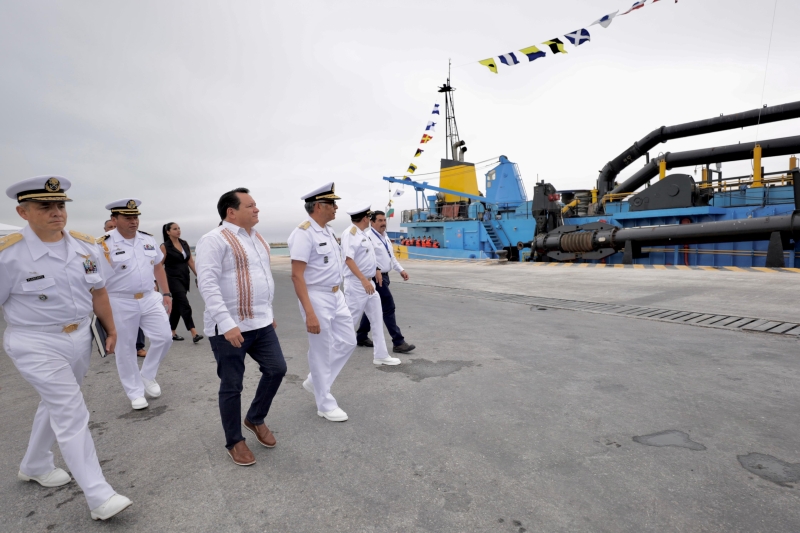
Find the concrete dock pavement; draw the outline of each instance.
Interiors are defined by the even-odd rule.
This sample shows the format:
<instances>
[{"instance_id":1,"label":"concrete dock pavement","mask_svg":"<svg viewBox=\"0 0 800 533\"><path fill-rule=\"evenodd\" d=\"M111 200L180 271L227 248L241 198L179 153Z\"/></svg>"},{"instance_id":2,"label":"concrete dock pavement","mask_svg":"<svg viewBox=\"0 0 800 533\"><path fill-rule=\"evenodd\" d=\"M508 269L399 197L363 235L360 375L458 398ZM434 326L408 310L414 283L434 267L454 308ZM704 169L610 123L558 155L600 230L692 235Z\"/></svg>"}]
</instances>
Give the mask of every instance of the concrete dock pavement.
<instances>
[{"instance_id":1,"label":"concrete dock pavement","mask_svg":"<svg viewBox=\"0 0 800 533\"><path fill-rule=\"evenodd\" d=\"M0 531L289 531L398 532L402 531L607 532L677 531L764 532L800 530L800 346L796 337L707 328L473 297L479 291L759 316L800 321L793 274L633 270L533 269L526 265L405 262L411 281L392 280L400 328L417 347L398 367L374 367L370 348L357 348L332 390L351 419L335 424L317 418L313 397L300 386L308 370L306 336L289 277L289 258L274 257L277 329L289 369L266 422L279 440L275 449L262 448L246 433L258 463L246 468L235 466L225 452L217 404L217 378L208 340L175 342L157 377L164 393L142 412L133 412L119 382L113 358L94 357L84 389L99 458L111 485L135 504L107 523L93 522L77 485L47 489L15 479L39 398L3 353L0 357L0 515ZM245 378L244 402L249 402L260 374L250 359ZM196 320L202 315L202 303L194 289L189 293Z\"/></svg>"},{"instance_id":2,"label":"concrete dock pavement","mask_svg":"<svg viewBox=\"0 0 800 533\"><path fill-rule=\"evenodd\" d=\"M407 260L402 263L412 276L409 283L514 294L526 294L543 297L671 308L708 313L733 314L748 316L755 314L776 319L785 319L800 322L800 306L796 294L791 288L800 286L800 273L786 272L771 269L732 271L712 269L708 270L609 268L582 268L561 263L539 264L490 261L439 263L435 261Z\"/></svg>"}]
</instances>

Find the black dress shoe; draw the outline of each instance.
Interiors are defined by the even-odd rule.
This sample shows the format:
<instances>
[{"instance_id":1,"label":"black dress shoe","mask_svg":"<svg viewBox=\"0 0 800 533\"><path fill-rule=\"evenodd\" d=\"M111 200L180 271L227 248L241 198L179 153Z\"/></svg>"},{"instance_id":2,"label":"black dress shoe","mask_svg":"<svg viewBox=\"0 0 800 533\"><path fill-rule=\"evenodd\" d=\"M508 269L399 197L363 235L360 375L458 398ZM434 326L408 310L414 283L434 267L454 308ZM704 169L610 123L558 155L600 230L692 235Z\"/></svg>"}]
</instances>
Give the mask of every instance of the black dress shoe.
<instances>
[{"instance_id":1,"label":"black dress shoe","mask_svg":"<svg viewBox=\"0 0 800 533\"><path fill-rule=\"evenodd\" d=\"M398 353L407 353L415 349L415 345L404 342L403 344L398 346L394 346L393 351L393 352Z\"/></svg>"},{"instance_id":2,"label":"black dress shoe","mask_svg":"<svg viewBox=\"0 0 800 533\"><path fill-rule=\"evenodd\" d=\"M369 339L367 339L363 341L357 341L357 345L359 346L368 347L374 347L374 345L373 341L368 338Z\"/></svg>"},{"instance_id":3,"label":"black dress shoe","mask_svg":"<svg viewBox=\"0 0 800 533\"><path fill-rule=\"evenodd\" d=\"M202 335L198 334L193 337L193 343L197 343L205 337Z\"/></svg>"},{"instance_id":4,"label":"black dress shoe","mask_svg":"<svg viewBox=\"0 0 800 533\"><path fill-rule=\"evenodd\" d=\"M178 335L173 335L172 338L173 341L181 341L185 340L184 338Z\"/></svg>"}]
</instances>

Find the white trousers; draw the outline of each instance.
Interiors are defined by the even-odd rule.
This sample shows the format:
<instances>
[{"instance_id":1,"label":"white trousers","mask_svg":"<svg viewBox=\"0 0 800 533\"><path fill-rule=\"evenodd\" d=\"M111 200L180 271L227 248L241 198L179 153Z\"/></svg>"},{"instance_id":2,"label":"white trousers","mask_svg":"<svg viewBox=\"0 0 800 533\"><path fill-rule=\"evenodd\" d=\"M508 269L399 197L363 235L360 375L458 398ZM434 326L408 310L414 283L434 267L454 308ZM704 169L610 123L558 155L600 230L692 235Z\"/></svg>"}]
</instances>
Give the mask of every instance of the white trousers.
<instances>
[{"instance_id":1,"label":"white trousers","mask_svg":"<svg viewBox=\"0 0 800 533\"><path fill-rule=\"evenodd\" d=\"M373 354L374 359L382 359L390 356L388 351L383 333L383 314L380 296L377 291L370 295L366 293L362 284L357 278L346 277L344 281L344 295L354 324L354 328L358 329L360 325L362 314L366 314L372 326ZM376 283L372 282L373 288Z\"/></svg>"},{"instance_id":2,"label":"white trousers","mask_svg":"<svg viewBox=\"0 0 800 533\"><path fill-rule=\"evenodd\" d=\"M144 396L144 385L142 379L154 380L161 362L172 344L172 335L167 314L163 306L163 299L160 293L153 291L140 300L110 297L110 301L118 336L115 355L120 380L129 399L133 400ZM139 327L150 340L150 346L140 371L137 360L136 349L136 341Z\"/></svg>"},{"instance_id":3,"label":"white trousers","mask_svg":"<svg viewBox=\"0 0 800 533\"><path fill-rule=\"evenodd\" d=\"M92 437L88 427L89 415L80 387L89 368L92 342L88 318L72 333L47 333L8 325L4 335L4 349L24 379L33 386L41 398L34 420L27 451L20 466L20 471L29 476L40 476L55 470L52 448L57 441L67 467L82 490L90 509L98 507L116 493L105 479L97 457Z\"/></svg>"},{"instance_id":4,"label":"white trousers","mask_svg":"<svg viewBox=\"0 0 800 533\"><path fill-rule=\"evenodd\" d=\"M330 390L336 378L355 349L356 340L351 317L341 290L335 293L309 290L308 294L315 313L319 321L321 330L319 334L308 334L309 343L308 358L310 371L309 376L313 385L318 411L326 412L336 409L338 405ZM304 323L307 317L300 303L300 310Z\"/></svg>"}]
</instances>

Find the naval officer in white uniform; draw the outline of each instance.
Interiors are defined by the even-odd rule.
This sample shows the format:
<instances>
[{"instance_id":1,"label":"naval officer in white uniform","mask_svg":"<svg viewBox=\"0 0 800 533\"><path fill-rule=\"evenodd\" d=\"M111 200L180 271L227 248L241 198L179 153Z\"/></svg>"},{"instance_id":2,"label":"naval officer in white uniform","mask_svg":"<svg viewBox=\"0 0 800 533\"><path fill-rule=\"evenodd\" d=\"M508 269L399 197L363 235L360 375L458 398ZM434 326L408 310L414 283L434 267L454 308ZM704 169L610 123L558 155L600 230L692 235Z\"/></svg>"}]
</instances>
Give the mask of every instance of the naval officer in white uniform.
<instances>
[{"instance_id":1,"label":"naval officer in white uniform","mask_svg":"<svg viewBox=\"0 0 800 533\"><path fill-rule=\"evenodd\" d=\"M371 241L365 231L369 231L371 206L366 205L347 212L353 222L344 232L341 245L345 262L344 275L344 294L354 325L354 329L360 325L362 314L366 314L370 321L377 324L382 324L382 310L380 297L372 277L379 286L382 282L381 272L378 267L376 255ZM401 363L400 359L389 356L381 327L373 336L373 363L377 365L397 365Z\"/></svg>"},{"instance_id":2,"label":"naval officer in white uniform","mask_svg":"<svg viewBox=\"0 0 800 533\"><path fill-rule=\"evenodd\" d=\"M152 235L138 230L141 200L133 198L127 198L106 204L117 227L98 240L113 272L106 284L117 327L118 338L116 354L117 367L121 382L134 410L149 407L144 392L155 399L163 393L155 378L160 364L172 343L172 337L168 319L172 301L170 292L159 294L154 288L154 278L158 283L158 288L167 289L168 284L162 262L163 254ZM150 340L150 348L140 370L137 363L136 343L139 327Z\"/></svg>"},{"instance_id":3,"label":"naval officer in white uniform","mask_svg":"<svg viewBox=\"0 0 800 533\"><path fill-rule=\"evenodd\" d=\"M108 333L105 349L111 353L115 349L116 331L101 269L103 259L91 236L72 231L64 232L67 219L65 203L71 201L66 194L71 185L68 179L55 176L44 176L16 183L6 190L6 195L18 202L17 213L29 223L22 231L0 238L0 301L7 326L3 339L3 348L25 380L33 386L41 398L34 420L27 451L20 466L18 478L24 481L35 481L45 487L57 487L71 482L70 474L55 466L51 449L57 441L63 458L86 498L93 519L108 519L131 505L130 499L115 493L104 477L88 426L89 414L80 389L90 364L91 346L90 314L93 310Z\"/></svg>"},{"instance_id":4,"label":"naval officer in white uniform","mask_svg":"<svg viewBox=\"0 0 800 533\"><path fill-rule=\"evenodd\" d=\"M353 322L341 290L343 262L341 250L329 222L335 219L337 207L334 183L331 182L301 197L309 217L293 230L288 240L292 267L292 279L299 302L301 314L306 324L309 342L308 361L311 372L303 384L304 388L315 395L318 416L334 422L342 422L348 419L346 412L339 407L330 390L334 381L354 350L356 344Z\"/></svg>"},{"instance_id":5,"label":"naval officer in white uniform","mask_svg":"<svg viewBox=\"0 0 800 533\"><path fill-rule=\"evenodd\" d=\"M414 345L406 342L396 321L394 300L390 288L390 279L389 274L391 270L397 271L405 282L410 277L397 260L393 251L393 244L386 234L387 221L384 211L373 211L371 217L371 227L365 231L372 242L382 280L381 284L375 287L380 297L383 314L383 321L392 339L394 353L407 353L415 349ZM367 336L371 328L371 319L365 314L362 318L360 326L357 330L357 346L373 347L373 343ZM378 331L382 331L382 326L378 323L374 325Z\"/></svg>"}]
</instances>

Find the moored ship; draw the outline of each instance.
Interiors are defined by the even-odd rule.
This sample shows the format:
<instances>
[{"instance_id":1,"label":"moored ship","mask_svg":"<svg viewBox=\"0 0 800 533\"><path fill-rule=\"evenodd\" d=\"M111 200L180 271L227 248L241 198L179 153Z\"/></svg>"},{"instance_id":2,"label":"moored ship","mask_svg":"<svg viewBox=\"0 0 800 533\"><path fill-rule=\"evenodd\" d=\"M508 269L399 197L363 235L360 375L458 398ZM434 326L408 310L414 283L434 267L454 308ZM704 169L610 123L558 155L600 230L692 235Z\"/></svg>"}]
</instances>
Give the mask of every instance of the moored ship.
<instances>
[{"instance_id":1,"label":"moored ship","mask_svg":"<svg viewBox=\"0 0 800 533\"><path fill-rule=\"evenodd\" d=\"M659 127L606 164L591 190L558 190L552 183L536 182L529 200L517 165L503 155L484 176L483 191L479 190L476 166L464 160L467 147L458 135L449 81L438 90L445 95L447 139L446 157L442 159L438 186L405 178L383 178L388 181L413 187L417 196L417 208L402 212L401 226L407 229L395 246L400 258L429 259L506 259L516 261L556 261L725 267L800 267L800 215L794 220L800 198L800 175L796 153L800 152L800 135L675 153L666 153L650 160L649 150L669 140L800 118L800 101L672 126ZM743 176L724 176L720 168L723 162L752 160L753 173ZM621 184L615 183L619 172L643 156L647 164ZM763 159L784 157L788 168L765 173ZM701 181L686 173L667 173L671 169L702 166Z\"/></svg>"}]
</instances>

